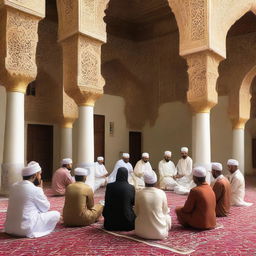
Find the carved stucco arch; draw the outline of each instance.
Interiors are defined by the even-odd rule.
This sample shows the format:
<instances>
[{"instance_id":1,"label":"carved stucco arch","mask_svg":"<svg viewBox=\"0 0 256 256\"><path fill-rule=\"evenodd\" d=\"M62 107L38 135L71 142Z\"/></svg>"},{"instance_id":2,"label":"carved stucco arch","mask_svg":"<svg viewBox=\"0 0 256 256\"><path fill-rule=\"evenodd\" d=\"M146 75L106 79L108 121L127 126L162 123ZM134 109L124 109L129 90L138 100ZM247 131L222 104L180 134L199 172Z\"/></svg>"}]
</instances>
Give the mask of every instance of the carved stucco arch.
<instances>
[{"instance_id":1,"label":"carved stucco arch","mask_svg":"<svg viewBox=\"0 0 256 256\"><path fill-rule=\"evenodd\" d=\"M216 1L208 0L168 0L170 6L176 18L179 30L180 38L180 55L183 56L202 51L211 50L218 54L224 58L226 57L226 36L228 31L232 25L246 13L250 11L256 13L256 0L214 0Z\"/></svg>"},{"instance_id":2,"label":"carved stucco arch","mask_svg":"<svg viewBox=\"0 0 256 256\"><path fill-rule=\"evenodd\" d=\"M251 102L250 103L251 95L250 89L253 80L256 75L256 65L254 65L245 76L242 81L240 87L238 88L230 91L229 96L229 115L231 119L233 126L233 128L244 128L246 121L250 118L250 114Z\"/></svg>"}]
</instances>

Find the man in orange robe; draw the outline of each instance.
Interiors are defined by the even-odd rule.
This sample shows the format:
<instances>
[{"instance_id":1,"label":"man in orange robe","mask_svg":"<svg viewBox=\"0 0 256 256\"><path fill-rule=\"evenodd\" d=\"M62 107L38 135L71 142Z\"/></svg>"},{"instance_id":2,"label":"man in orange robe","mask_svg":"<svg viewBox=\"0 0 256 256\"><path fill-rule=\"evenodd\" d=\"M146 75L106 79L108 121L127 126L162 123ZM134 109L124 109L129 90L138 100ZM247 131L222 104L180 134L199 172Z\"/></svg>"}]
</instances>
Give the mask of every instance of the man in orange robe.
<instances>
[{"instance_id":1,"label":"man in orange robe","mask_svg":"<svg viewBox=\"0 0 256 256\"><path fill-rule=\"evenodd\" d=\"M185 203L184 207L176 207L175 211L178 219L179 223L185 227L191 227L199 229L213 229L216 225L216 213L215 215L216 200L215 195L211 187L205 181L206 175L206 171L204 167L197 167L193 169L193 179L197 186L191 190Z\"/></svg>"},{"instance_id":2,"label":"man in orange robe","mask_svg":"<svg viewBox=\"0 0 256 256\"><path fill-rule=\"evenodd\" d=\"M230 209L231 201L231 187L230 183L222 174L222 164L218 163L212 163L212 174L216 181L215 182L213 188L214 194L215 192L216 202L216 216L219 217L224 217L228 215Z\"/></svg>"}]
</instances>

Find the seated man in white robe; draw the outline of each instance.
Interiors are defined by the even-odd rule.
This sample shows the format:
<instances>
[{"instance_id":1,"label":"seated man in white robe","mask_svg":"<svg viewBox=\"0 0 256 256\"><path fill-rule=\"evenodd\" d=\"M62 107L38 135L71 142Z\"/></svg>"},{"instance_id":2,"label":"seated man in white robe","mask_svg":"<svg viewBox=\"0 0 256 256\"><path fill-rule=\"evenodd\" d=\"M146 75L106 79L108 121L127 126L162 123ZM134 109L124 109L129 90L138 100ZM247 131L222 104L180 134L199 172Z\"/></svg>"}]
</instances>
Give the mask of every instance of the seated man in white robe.
<instances>
[{"instance_id":1,"label":"seated man in white robe","mask_svg":"<svg viewBox=\"0 0 256 256\"><path fill-rule=\"evenodd\" d=\"M98 156L100 157L97 157L97 162L95 162L95 184L94 191L95 191L99 188L103 186L106 186L108 179L108 173L105 167L104 162L104 158L102 156Z\"/></svg>"},{"instance_id":2,"label":"seated man in white robe","mask_svg":"<svg viewBox=\"0 0 256 256\"><path fill-rule=\"evenodd\" d=\"M174 190L174 187L177 186L177 182L174 179L177 173L177 171L174 164L171 160L171 155L173 154L169 151L165 151L164 155L164 159L160 161L158 166L160 181L160 187L161 189L170 190Z\"/></svg>"},{"instance_id":3,"label":"seated man in white robe","mask_svg":"<svg viewBox=\"0 0 256 256\"><path fill-rule=\"evenodd\" d=\"M233 159L229 159L227 162L228 169L230 173L227 177L230 183L231 187L231 205L234 206L250 206L253 204L244 201L245 191L245 182L243 174L242 174L238 168L239 164L237 160Z\"/></svg>"},{"instance_id":4,"label":"seated man in white robe","mask_svg":"<svg viewBox=\"0 0 256 256\"><path fill-rule=\"evenodd\" d=\"M137 162L135 166L134 170L135 186L137 189L145 187L144 179L144 175L145 173L149 173L149 174L153 172L153 170L149 161L149 154L145 152L142 155L142 159Z\"/></svg>"},{"instance_id":5,"label":"seated man in white robe","mask_svg":"<svg viewBox=\"0 0 256 256\"><path fill-rule=\"evenodd\" d=\"M193 165L193 161L192 160L188 155L188 148L186 147L182 147L181 150L181 157L182 157L178 162L178 163L176 167L177 170L176 181L180 186L175 189L177 193L183 192L189 192L190 190L191 189L196 186L196 185L193 180L192 169ZM185 193L180 193L183 194ZM184 189L185 187L185 191Z\"/></svg>"},{"instance_id":6,"label":"seated man in white robe","mask_svg":"<svg viewBox=\"0 0 256 256\"><path fill-rule=\"evenodd\" d=\"M157 181L157 177L154 171L149 173L145 173L144 178L146 187L138 192L137 193L135 199L135 212L136 216L135 223L135 234L143 238L150 239L164 239L168 237L168 233L171 228L171 217L169 214L170 210L169 210L167 202L167 198L165 192L155 187Z\"/></svg>"},{"instance_id":7,"label":"seated man in white robe","mask_svg":"<svg viewBox=\"0 0 256 256\"><path fill-rule=\"evenodd\" d=\"M56 211L49 211L50 204L42 189L41 168L38 163L30 163L27 167L23 168L22 172L23 180L12 185L10 192L8 205L7 214L5 225L5 232L12 235L32 238L37 237L41 237L47 235L53 231L57 223L60 219L60 213Z\"/></svg>"},{"instance_id":8,"label":"seated man in white robe","mask_svg":"<svg viewBox=\"0 0 256 256\"><path fill-rule=\"evenodd\" d=\"M108 179L108 183L111 183L116 181L116 177L117 171L120 167L125 167L128 171L128 182L132 185L134 185L135 184L134 179L133 168L130 162L129 161L130 156L129 153L123 153L122 155L122 159L118 160L116 163L112 172L109 176Z\"/></svg>"}]
</instances>

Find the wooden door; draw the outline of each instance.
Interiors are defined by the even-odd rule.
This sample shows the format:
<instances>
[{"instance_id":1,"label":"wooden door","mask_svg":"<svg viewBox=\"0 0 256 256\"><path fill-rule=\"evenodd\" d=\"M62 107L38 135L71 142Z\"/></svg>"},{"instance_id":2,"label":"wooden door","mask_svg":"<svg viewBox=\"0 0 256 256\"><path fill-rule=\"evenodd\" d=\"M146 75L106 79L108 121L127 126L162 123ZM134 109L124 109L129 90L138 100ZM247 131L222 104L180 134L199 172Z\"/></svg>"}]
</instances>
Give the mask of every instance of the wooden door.
<instances>
[{"instance_id":1,"label":"wooden door","mask_svg":"<svg viewBox=\"0 0 256 256\"><path fill-rule=\"evenodd\" d=\"M48 181L50 181L52 176L53 160L53 126L47 125L43 125L29 124L27 128L27 161L29 162L33 160L34 161L38 162L42 168L42 176L43 180Z\"/></svg>"},{"instance_id":2,"label":"wooden door","mask_svg":"<svg viewBox=\"0 0 256 256\"><path fill-rule=\"evenodd\" d=\"M141 159L141 144L142 136L141 132L129 132L129 148L130 158L130 162L133 166L134 167L137 162L137 161Z\"/></svg>"},{"instance_id":3,"label":"wooden door","mask_svg":"<svg viewBox=\"0 0 256 256\"><path fill-rule=\"evenodd\" d=\"M252 141L252 167L255 168L256 168L256 138L253 138Z\"/></svg>"},{"instance_id":4,"label":"wooden door","mask_svg":"<svg viewBox=\"0 0 256 256\"><path fill-rule=\"evenodd\" d=\"M105 152L105 116L103 115L94 115L94 151L95 161L98 156L103 156L104 158Z\"/></svg>"}]
</instances>

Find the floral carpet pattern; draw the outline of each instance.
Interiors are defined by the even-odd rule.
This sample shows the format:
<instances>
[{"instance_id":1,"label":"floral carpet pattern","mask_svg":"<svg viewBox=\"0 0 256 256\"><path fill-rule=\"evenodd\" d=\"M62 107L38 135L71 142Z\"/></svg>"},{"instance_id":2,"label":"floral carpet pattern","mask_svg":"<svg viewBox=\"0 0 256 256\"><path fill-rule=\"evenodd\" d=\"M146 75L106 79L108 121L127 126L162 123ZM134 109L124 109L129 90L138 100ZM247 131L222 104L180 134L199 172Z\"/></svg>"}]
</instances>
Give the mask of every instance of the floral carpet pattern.
<instances>
[{"instance_id":1,"label":"floral carpet pattern","mask_svg":"<svg viewBox=\"0 0 256 256\"><path fill-rule=\"evenodd\" d=\"M250 207L232 207L229 217L221 218L217 218L218 228L207 231L200 231L182 228L178 223L174 212L175 206L183 205L187 196L177 195L171 192L166 192L171 213L173 226L169 233L168 239L161 241L157 241L145 240L139 241L128 239L131 238L139 239L131 232L121 232L114 234L107 233L102 228L102 218L99 222L87 227L75 228L66 228L61 223L57 224L55 231L49 235L41 238L33 239L11 237L3 232L3 226L5 219L8 202L8 198L0 198L0 256L5 255L35 255L37 256L50 255L110 255L177 255L185 254L190 255L216 255L221 256L228 255L232 255L236 256L241 255L256 255L256 186L251 184L246 187L246 201L255 203ZM49 188L45 188L45 192L51 203L51 209L61 211L64 203L64 197L53 197ZM95 193L95 203L104 198L104 189L101 189ZM159 248L151 245L156 245L164 248Z\"/></svg>"}]
</instances>

